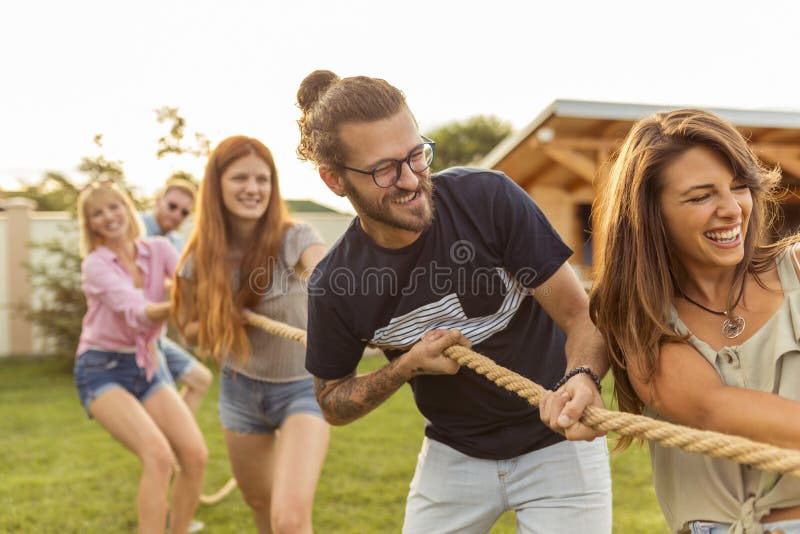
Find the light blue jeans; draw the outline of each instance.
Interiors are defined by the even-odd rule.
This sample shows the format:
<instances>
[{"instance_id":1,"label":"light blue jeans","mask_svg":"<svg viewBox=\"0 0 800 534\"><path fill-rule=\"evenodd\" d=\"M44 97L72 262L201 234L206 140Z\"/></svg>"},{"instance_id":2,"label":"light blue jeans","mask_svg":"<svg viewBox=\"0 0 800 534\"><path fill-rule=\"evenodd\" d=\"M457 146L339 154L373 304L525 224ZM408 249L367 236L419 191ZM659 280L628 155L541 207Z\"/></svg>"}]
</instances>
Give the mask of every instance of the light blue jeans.
<instances>
[{"instance_id":1,"label":"light blue jeans","mask_svg":"<svg viewBox=\"0 0 800 534\"><path fill-rule=\"evenodd\" d=\"M182 377L192 369L198 363L197 359L180 345L164 335L158 341L159 352L158 350L159 366L157 372L163 381L175 387Z\"/></svg>"},{"instance_id":2,"label":"light blue jeans","mask_svg":"<svg viewBox=\"0 0 800 534\"><path fill-rule=\"evenodd\" d=\"M800 534L800 520L793 519L784 521L772 522L762 524L764 533ZM689 524L691 533L694 534L727 534L729 530L730 524L726 524L713 522L696 521Z\"/></svg>"},{"instance_id":3,"label":"light blue jeans","mask_svg":"<svg viewBox=\"0 0 800 534\"><path fill-rule=\"evenodd\" d=\"M517 518L517 532L529 534L610 534L612 526L611 478L605 437L589 442L574 442L566 441L507 460L489 460L473 458L437 441L425 437L406 504L403 534L486 533L506 510L515 510Z\"/></svg>"},{"instance_id":4,"label":"light blue jeans","mask_svg":"<svg viewBox=\"0 0 800 534\"><path fill-rule=\"evenodd\" d=\"M274 383L255 379L239 373L229 367L223 365L220 378L220 396L218 408L220 420L224 428L238 433L253 434L270 434L276 432L288 417L295 414L304 413L314 415L322 419L322 414L314 394L312 377L289 382Z\"/></svg>"}]
</instances>

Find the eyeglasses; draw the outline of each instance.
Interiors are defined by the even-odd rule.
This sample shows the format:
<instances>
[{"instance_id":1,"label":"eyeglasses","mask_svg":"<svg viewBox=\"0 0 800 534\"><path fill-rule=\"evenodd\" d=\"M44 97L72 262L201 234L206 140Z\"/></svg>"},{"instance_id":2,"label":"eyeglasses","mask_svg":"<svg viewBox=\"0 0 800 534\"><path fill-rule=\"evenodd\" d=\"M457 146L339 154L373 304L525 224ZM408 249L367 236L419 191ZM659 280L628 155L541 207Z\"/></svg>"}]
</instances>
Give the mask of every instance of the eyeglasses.
<instances>
[{"instance_id":1,"label":"eyeglasses","mask_svg":"<svg viewBox=\"0 0 800 534\"><path fill-rule=\"evenodd\" d=\"M168 202L167 205L169 211L172 212L179 210L179 206L176 203L172 202ZM189 215L190 211L184 208L183 207L180 211L181 216L185 218Z\"/></svg>"},{"instance_id":2,"label":"eyeglasses","mask_svg":"<svg viewBox=\"0 0 800 534\"><path fill-rule=\"evenodd\" d=\"M371 171L367 171L346 166L342 166L342 168L363 174L371 175L374 182L379 188L387 188L392 186L400 179L403 164L407 164L413 173L422 173L429 168L433 161L434 157L434 148L435 142L422 135L424 143L417 146L409 153L407 157L401 160L389 159L384 160L377 164Z\"/></svg>"}]
</instances>

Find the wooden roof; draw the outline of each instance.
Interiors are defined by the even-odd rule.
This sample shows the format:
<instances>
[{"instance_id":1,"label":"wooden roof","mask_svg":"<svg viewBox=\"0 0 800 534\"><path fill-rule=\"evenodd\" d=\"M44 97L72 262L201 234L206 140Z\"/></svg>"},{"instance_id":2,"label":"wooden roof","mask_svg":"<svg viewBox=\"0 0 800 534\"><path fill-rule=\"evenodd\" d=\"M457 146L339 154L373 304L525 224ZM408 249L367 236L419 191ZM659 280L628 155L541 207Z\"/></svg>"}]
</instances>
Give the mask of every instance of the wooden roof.
<instances>
[{"instance_id":1,"label":"wooden roof","mask_svg":"<svg viewBox=\"0 0 800 534\"><path fill-rule=\"evenodd\" d=\"M483 159L481 166L501 170L526 189L534 185L551 185L571 191L591 185L599 174L606 171L613 155L634 123L638 120L659 111L677 109L689 106L666 106L570 100L556 100L544 110L528 125L502 142ZM791 189L800 189L800 112L712 108L705 108L734 124L750 142L755 152L765 163L780 166L783 172L785 184Z\"/></svg>"}]
</instances>

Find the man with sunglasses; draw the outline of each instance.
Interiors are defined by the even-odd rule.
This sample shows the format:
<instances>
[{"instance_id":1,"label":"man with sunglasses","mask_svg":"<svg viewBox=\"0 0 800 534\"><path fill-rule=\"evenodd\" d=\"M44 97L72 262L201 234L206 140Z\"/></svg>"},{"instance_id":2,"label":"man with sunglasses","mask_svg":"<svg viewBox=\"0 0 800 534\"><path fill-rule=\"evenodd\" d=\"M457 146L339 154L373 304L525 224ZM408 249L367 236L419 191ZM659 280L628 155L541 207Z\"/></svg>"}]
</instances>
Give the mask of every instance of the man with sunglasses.
<instances>
[{"instance_id":1,"label":"man with sunglasses","mask_svg":"<svg viewBox=\"0 0 800 534\"><path fill-rule=\"evenodd\" d=\"M178 232L179 228L193 210L197 188L189 181L182 178L169 178L156 198L152 212L142 214L142 220L145 226L148 236L159 235L166 237L181 254L185 244L185 238Z\"/></svg>"},{"instance_id":2,"label":"man with sunglasses","mask_svg":"<svg viewBox=\"0 0 800 534\"><path fill-rule=\"evenodd\" d=\"M174 177L168 180L156 197L153 212L140 214L148 236L160 235L165 237L171 242L178 252L182 252L185 242L178 229L194 208L196 189L192 183L186 179ZM164 335L158 343L167 361L160 361L159 370L167 381L174 384L181 383L186 386L186 390L181 394L192 412L196 413L200 403L211 384L212 376L209 370L181 346Z\"/></svg>"},{"instance_id":3,"label":"man with sunglasses","mask_svg":"<svg viewBox=\"0 0 800 534\"><path fill-rule=\"evenodd\" d=\"M422 135L402 93L382 79L360 77L340 79L329 71L315 71L304 80L298 93L301 139L297 154L315 164L328 189L350 200L358 216L310 277L306 366L314 376L317 399L328 422L344 425L372 411L408 381L426 423L425 436L406 505L404 533L487 532L505 511L515 510L519 532L607 533L611 531L611 485L605 437L578 422L583 409L590 404L602 406L599 379L609 367L602 339L589 318L587 296L566 260L572 254L530 197L501 172L456 167L431 175L435 143ZM441 354L454 344L464 345L541 384L558 390L542 400L540 418L533 406ZM390 362L382 368L359 377L356 368L366 345L381 347Z\"/></svg>"}]
</instances>

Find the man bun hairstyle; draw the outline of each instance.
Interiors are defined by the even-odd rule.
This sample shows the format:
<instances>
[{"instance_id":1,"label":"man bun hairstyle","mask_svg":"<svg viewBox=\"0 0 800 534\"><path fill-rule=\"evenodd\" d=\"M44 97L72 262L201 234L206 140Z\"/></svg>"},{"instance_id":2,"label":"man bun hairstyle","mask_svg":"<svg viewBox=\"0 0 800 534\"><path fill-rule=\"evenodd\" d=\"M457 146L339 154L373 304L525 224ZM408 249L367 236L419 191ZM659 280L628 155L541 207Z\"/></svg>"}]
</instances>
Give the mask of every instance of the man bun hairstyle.
<instances>
[{"instance_id":1,"label":"man bun hairstyle","mask_svg":"<svg viewBox=\"0 0 800 534\"><path fill-rule=\"evenodd\" d=\"M363 76L341 78L330 70L315 70L302 81L297 93L297 104L303 113L298 121L301 137L297 152L300 159L314 163L318 167L338 168L344 165L344 146L339 138L338 129L342 124L350 122L369 123L389 118L403 110L408 110L405 97L401 91L382 79Z\"/></svg>"},{"instance_id":2,"label":"man bun hairstyle","mask_svg":"<svg viewBox=\"0 0 800 534\"><path fill-rule=\"evenodd\" d=\"M322 95L334 84L340 80L339 76L333 72L328 70L316 70L311 73L303 80L297 93L297 103L304 114L308 113L312 106L317 103Z\"/></svg>"}]
</instances>

